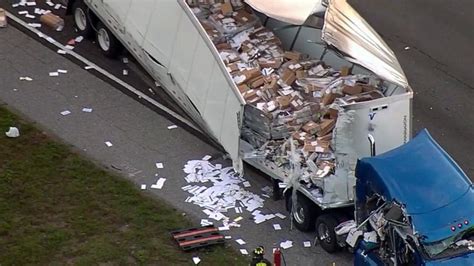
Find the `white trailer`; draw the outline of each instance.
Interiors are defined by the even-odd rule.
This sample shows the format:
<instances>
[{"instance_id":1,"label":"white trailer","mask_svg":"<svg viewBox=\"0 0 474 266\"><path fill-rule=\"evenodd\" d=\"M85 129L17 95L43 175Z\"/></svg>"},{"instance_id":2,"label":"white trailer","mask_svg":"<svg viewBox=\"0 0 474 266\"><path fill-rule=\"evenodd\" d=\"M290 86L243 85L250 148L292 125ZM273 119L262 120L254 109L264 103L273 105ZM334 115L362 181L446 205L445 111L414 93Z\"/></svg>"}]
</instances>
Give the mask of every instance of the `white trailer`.
<instances>
[{"instance_id":1,"label":"white trailer","mask_svg":"<svg viewBox=\"0 0 474 266\"><path fill-rule=\"evenodd\" d=\"M277 180L285 180L291 173L262 158L245 158L245 154L253 151L253 147L240 138L245 102L222 61L217 50L185 0L77 0L69 2L68 10L73 14L77 28L84 35L96 34L100 48L107 54L111 55L116 52L117 45L121 43L162 87L166 90L197 124L224 148L231 158L236 171L243 172L243 160ZM258 11L263 24L274 31L282 41L285 49L299 51L321 59L333 67L352 66L352 73L375 74L390 84L383 93L386 97L366 102L347 104L343 106L345 119L338 119L333 137L337 165L335 174L325 178L319 185L324 192L322 196L303 186L298 188L299 196L293 212L294 221L298 228L305 230L312 228L318 215L325 228L333 227L335 217L324 214L338 208L352 206L355 186L354 168L358 158L369 156L371 151L366 137L370 134L377 140L376 146L378 154L387 151L406 143L411 138L411 108L413 93L394 54L371 27L343 0L329 0L322 29L311 21L319 21L314 15L295 26L280 20L295 22L283 16L265 5L265 1L247 0ZM318 236L332 245L335 239L328 238L327 232L318 227ZM315 11L324 10L318 6ZM269 18L265 13L278 19Z\"/></svg>"}]
</instances>

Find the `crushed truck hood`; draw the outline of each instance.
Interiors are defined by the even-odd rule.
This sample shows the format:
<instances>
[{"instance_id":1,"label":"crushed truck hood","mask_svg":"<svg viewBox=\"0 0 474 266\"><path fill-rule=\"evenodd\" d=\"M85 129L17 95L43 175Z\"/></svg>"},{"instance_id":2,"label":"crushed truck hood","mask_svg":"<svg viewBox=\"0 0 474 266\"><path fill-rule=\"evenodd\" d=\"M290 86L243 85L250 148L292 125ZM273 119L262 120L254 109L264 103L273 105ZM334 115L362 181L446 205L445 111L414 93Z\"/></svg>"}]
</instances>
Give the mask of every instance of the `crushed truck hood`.
<instances>
[{"instance_id":1,"label":"crushed truck hood","mask_svg":"<svg viewBox=\"0 0 474 266\"><path fill-rule=\"evenodd\" d=\"M383 79L405 88L408 88L408 82L404 73L394 53L382 39L379 35L345 0L330 0L325 15L324 25L322 31L322 40L342 52L347 60L362 66L376 74ZM315 13L321 12L324 8L321 4L322 0L274 0L270 1L266 0L244 0L254 9L272 18L292 24L301 25L306 21L308 17Z\"/></svg>"}]
</instances>

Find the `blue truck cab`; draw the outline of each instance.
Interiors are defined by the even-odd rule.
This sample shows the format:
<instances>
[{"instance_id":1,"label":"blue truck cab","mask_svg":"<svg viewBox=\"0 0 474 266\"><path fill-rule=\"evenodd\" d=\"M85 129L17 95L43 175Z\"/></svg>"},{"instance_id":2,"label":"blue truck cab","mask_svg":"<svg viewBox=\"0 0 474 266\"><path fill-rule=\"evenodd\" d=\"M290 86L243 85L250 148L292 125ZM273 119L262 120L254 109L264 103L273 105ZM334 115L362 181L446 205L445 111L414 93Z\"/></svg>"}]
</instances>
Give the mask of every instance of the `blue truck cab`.
<instances>
[{"instance_id":1,"label":"blue truck cab","mask_svg":"<svg viewBox=\"0 0 474 266\"><path fill-rule=\"evenodd\" d=\"M356 167L357 182L355 207L356 227L349 233L348 242L352 241L355 255L354 265L474 265L474 189L473 184L452 158L436 142L427 131L423 130L412 140L400 147L383 154L359 160Z\"/></svg>"}]
</instances>

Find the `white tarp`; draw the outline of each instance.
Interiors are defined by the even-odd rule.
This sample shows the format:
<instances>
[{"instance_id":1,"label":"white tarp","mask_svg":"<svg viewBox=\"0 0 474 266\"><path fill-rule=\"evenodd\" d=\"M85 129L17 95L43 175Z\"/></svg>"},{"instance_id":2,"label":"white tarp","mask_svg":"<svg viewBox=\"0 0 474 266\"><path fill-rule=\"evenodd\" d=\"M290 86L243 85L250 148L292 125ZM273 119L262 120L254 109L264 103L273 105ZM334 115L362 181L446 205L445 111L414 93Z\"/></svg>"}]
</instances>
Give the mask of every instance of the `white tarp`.
<instances>
[{"instance_id":1,"label":"white tarp","mask_svg":"<svg viewBox=\"0 0 474 266\"><path fill-rule=\"evenodd\" d=\"M322 32L322 39L327 43L337 48L348 56L346 59L362 66L370 70L382 78L405 88L408 87L408 82L402 69L394 53L370 25L348 4L346 0L329 0L329 4L326 11L324 25ZM292 24L300 25L304 23L310 15L324 10L320 0L244 0L256 10L272 18Z\"/></svg>"},{"instance_id":2,"label":"white tarp","mask_svg":"<svg viewBox=\"0 0 474 266\"><path fill-rule=\"evenodd\" d=\"M303 24L310 15L319 12L324 11L325 8L321 4L321 0L245 0L246 3L250 5L254 9L265 14L270 17L292 24Z\"/></svg>"}]
</instances>

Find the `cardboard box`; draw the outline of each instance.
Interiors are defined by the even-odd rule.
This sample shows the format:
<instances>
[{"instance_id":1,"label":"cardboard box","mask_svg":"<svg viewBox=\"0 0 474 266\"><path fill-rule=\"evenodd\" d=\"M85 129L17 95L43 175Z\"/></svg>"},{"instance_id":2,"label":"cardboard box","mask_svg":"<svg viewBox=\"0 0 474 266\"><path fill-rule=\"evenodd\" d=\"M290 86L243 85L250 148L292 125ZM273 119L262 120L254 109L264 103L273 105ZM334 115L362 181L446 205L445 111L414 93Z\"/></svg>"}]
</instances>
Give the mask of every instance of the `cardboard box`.
<instances>
[{"instance_id":1,"label":"cardboard box","mask_svg":"<svg viewBox=\"0 0 474 266\"><path fill-rule=\"evenodd\" d=\"M40 22L52 28L57 31L62 31L62 30L64 27L64 20L60 17L51 13L47 13L49 14L45 14L40 17Z\"/></svg>"},{"instance_id":2,"label":"cardboard box","mask_svg":"<svg viewBox=\"0 0 474 266\"><path fill-rule=\"evenodd\" d=\"M263 76L260 76L256 77L248 81L248 85L249 84L251 88L255 89L261 87L263 84L264 86L264 80Z\"/></svg>"},{"instance_id":3,"label":"cardboard box","mask_svg":"<svg viewBox=\"0 0 474 266\"><path fill-rule=\"evenodd\" d=\"M326 92L323 96L321 100L321 104L324 106L327 106L333 103L336 98L337 98L336 94L335 94L331 92L327 93Z\"/></svg>"},{"instance_id":4,"label":"cardboard box","mask_svg":"<svg viewBox=\"0 0 474 266\"><path fill-rule=\"evenodd\" d=\"M302 54L298 52L294 51L287 51L284 53L284 57L289 60L293 60L297 61L301 59Z\"/></svg>"},{"instance_id":5,"label":"cardboard box","mask_svg":"<svg viewBox=\"0 0 474 266\"><path fill-rule=\"evenodd\" d=\"M243 95L245 92L250 90L250 88L245 84L240 84L242 85L238 85L238 88L241 94Z\"/></svg>"},{"instance_id":6,"label":"cardboard box","mask_svg":"<svg viewBox=\"0 0 474 266\"><path fill-rule=\"evenodd\" d=\"M281 78L284 83L290 86L295 82L296 78L296 76L294 72L288 69L286 69L282 74Z\"/></svg>"},{"instance_id":7,"label":"cardboard box","mask_svg":"<svg viewBox=\"0 0 474 266\"><path fill-rule=\"evenodd\" d=\"M320 123L319 122L320 130L318 130L317 135L319 137L326 135L332 131L334 129L336 121L335 119L322 119Z\"/></svg>"},{"instance_id":8,"label":"cardboard box","mask_svg":"<svg viewBox=\"0 0 474 266\"><path fill-rule=\"evenodd\" d=\"M281 60L273 59L275 60L270 60L263 58L259 58L258 61L260 67L263 68L272 68L276 69L281 67L282 62Z\"/></svg>"},{"instance_id":9,"label":"cardboard box","mask_svg":"<svg viewBox=\"0 0 474 266\"><path fill-rule=\"evenodd\" d=\"M353 95L360 94L362 92L363 88L362 86L356 85L354 86L344 85L342 91L344 94Z\"/></svg>"},{"instance_id":10,"label":"cardboard box","mask_svg":"<svg viewBox=\"0 0 474 266\"><path fill-rule=\"evenodd\" d=\"M286 109L290 107L290 103L292 98L290 97L292 96L279 96L275 98L281 108L282 109Z\"/></svg>"},{"instance_id":11,"label":"cardboard box","mask_svg":"<svg viewBox=\"0 0 474 266\"><path fill-rule=\"evenodd\" d=\"M320 130L320 125L313 121L311 121L303 125L302 129L303 131L313 135L317 133L318 130Z\"/></svg>"},{"instance_id":12,"label":"cardboard box","mask_svg":"<svg viewBox=\"0 0 474 266\"><path fill-rule=\"evenodd\" d=\"M297 79L301 79L306 77L306 72L303 70L297 70L296 73L296 77Z\"/></svg>"},{"instance_id":13,"label":"cardboard box","mask_svg":"<svg viewBox=\"0 0 474 266\"><path fill-rule=\"evenodd\" d=\"M7 25L7 18L5 10L2 8L0 8L0 27L6 27Z\"/></svg>"}]
</instances>

